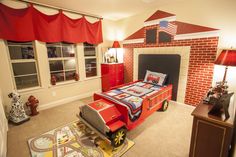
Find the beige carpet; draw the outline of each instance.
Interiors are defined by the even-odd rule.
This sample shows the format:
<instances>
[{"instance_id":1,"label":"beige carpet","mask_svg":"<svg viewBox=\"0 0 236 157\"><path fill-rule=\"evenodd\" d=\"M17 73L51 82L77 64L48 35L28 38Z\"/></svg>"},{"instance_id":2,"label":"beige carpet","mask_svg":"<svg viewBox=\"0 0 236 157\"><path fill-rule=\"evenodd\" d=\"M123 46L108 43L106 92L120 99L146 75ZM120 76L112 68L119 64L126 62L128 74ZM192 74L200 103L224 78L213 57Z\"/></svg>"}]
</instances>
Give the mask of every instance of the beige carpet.
<instances>
[{"instance_id":1,"label":"beige carpet","mask_svg":"<svg viewBox=\"0 0 236 157\"><path fill-rule=\"evenodd\" d=\"M128 133L128 137L135 142L135 146L128 151L124 156L125 157L188 157L191 133L192 123L192 118L191 113L193 109L192 107L176 104L170 104L169 109L165 112L157 112L152 115L142 124L133 130ZM28 139L48 131L55 128L66 124L77 119L75 115L79 110L78 106L92 101L91 97L80 101L73 102L50 109L42 111L40 111L40 114L36 116L31 118L31 120L21 125L17 126L10 125L8 135L8 148L7 157L26 157L30 156L30 154L27 143Z\"/></svg>"}]
</instances>

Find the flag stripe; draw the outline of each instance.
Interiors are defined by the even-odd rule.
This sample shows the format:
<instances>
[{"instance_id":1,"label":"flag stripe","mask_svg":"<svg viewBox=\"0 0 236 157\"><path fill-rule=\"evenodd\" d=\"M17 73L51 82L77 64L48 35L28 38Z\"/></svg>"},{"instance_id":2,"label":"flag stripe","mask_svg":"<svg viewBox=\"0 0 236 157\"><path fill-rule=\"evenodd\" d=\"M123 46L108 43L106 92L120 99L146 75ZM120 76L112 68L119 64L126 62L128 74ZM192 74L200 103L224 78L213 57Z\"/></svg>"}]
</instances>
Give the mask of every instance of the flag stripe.
<instances>
[{"instance_id":1,"label":"flag stripe","mask_svg":"<svg viewBox=\"0 0 236 157\"><path fill-rule=\"evenodd\" d=\"M162 27L160 26L159 30L162 31L163 31L172 35L176 35L177 27L176 25L169 23L168 23L167 27Z\"/></svg>"}]
</instances>

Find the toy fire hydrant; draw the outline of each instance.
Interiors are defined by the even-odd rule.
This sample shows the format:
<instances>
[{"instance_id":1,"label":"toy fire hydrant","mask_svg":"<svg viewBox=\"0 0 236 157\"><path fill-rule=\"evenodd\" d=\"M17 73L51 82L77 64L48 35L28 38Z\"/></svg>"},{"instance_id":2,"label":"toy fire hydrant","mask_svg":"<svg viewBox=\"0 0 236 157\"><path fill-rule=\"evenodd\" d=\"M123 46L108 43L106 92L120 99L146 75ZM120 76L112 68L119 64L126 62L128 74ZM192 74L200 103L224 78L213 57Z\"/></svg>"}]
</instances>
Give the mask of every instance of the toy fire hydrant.
<instances>
[{"instance_id":1,"label":"toy fire hydrant","mask_svg":"<svg viewBox=\"0 0 236 157\"><path fill-rule=\"evenodd\" d=\"M31 112L31 116L37 115L39 112L37 111L38 103L39 103L38 99L37 99L33 96L32 95L28 98L28 102L26 102L26 106L30 107Z\"/></svg>"}]
</instances>

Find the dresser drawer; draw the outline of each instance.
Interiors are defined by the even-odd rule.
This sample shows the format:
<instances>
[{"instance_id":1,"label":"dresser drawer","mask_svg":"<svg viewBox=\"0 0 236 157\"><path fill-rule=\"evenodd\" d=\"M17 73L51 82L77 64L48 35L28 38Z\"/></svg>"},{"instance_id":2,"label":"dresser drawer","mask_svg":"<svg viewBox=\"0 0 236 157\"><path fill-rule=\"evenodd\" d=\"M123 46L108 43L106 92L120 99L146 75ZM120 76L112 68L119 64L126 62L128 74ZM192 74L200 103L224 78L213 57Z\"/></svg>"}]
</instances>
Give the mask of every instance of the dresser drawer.
<instances>
[{"instance_id":1,"label":"dresser drawer","mask_svg":"<svg viewBox=\"0 0 236 157\"><path fill-rule=\"evenodd\" d=\"M124 67L123 63L119 63L117 64L101 64L102 84L102 90L105 91L106 91L115 86L120 85L124 83Z\"/></svg>"}]
</instances>

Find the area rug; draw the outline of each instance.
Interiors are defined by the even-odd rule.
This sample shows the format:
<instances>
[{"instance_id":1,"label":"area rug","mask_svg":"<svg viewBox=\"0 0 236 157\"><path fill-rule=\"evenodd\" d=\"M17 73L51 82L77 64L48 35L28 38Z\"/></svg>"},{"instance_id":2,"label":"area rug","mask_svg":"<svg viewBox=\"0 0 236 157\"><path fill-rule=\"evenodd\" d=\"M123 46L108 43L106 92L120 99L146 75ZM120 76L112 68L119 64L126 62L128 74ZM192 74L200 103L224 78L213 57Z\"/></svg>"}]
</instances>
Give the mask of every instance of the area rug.
<instances>
[{"instance_id":1,"label":"area rug","mask_svg":"<svg viewBox=\"0 0 236 157\"><path fill-rule=\"evenodd\" d=\"M107 143L103 140L83 123L79 121L68 124L68 125L54 129L39 136L29 139L28 143L32 157L118 157L122 155L130 149L134 144L134 142L128 139L125 140L124 144L119 147L114 149Z\"/></svg>"}]
</instances>

